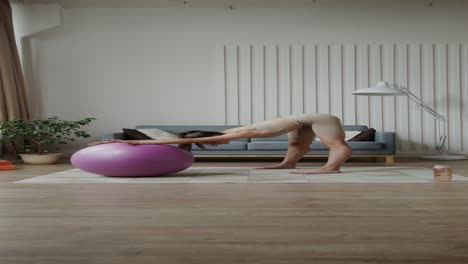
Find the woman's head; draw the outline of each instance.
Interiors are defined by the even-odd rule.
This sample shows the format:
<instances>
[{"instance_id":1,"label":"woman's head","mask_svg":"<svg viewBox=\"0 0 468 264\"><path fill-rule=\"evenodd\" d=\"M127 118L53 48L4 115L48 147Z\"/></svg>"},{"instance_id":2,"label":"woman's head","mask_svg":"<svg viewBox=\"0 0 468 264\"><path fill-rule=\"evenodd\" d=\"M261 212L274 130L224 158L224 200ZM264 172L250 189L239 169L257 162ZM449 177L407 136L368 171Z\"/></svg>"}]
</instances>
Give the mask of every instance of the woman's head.
<instances>
[{"instance_id":1,"label":"woman's head","mask_svg":"<svg viewBox=\"0 0 468 264\"><path fill-rule=\"evenodd\" d=\"M211 137L215 136L224 135L225 134L221 132L211 131L207 131L191 130L193 131L189 131L183 132L178 134L179 138L194 138ZM192 144L179 144L178 147L187 151L191 151L192 147ZM204 150L206 149L205 145L200 143L195 143L198 147Z\"/></svg>"}]
</instances>

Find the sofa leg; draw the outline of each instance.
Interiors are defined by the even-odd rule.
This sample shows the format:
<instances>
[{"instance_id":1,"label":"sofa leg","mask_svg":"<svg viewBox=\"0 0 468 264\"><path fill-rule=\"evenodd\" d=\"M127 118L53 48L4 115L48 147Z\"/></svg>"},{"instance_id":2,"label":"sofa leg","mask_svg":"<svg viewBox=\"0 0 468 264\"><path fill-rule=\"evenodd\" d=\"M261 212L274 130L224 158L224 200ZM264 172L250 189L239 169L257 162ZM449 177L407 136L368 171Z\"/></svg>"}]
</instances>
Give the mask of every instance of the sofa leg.
<instances>
[{"instance_id":1,"label":"sofa leg","mask_svg":"<svg viewBox=\"0 0 468 264\"><path fill-rule=\"evenodd\" d=\"M394 156L389 156L391 155L387 156L386 157L386 165L389 166L393 165L394 163Z\"/></svg>"}]
</instances>

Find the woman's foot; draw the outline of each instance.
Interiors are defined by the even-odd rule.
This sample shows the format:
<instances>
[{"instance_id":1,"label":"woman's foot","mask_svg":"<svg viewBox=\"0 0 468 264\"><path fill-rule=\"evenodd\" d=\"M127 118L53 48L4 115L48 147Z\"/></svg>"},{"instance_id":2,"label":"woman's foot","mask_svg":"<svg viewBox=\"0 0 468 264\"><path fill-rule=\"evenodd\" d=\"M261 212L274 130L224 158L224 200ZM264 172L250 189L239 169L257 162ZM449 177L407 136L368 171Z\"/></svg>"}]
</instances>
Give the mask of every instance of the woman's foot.
<instances>
[{"instance_id":1,"label":"woman's foot","mask_svg":"<svg viewBox=\"0 0 468 264\"><path fill-rule=\"evenodd\" d=\"M301 171L291 172L291 174L335 174L340 173L342 172L338 169L331 169L321 168L321 169L313 171L309 170Z\"/></svg>"},{"instance_id":2,"label":"woman's foot","mask_svg":"<svg viewBox=\"0 0 468 264\"><path fill-rule=\"evenodd\" d=\"M294 164L281 163L273 165L269 166L255 168L258 169L295 169L296 167L296 165Z\"/></svg>"},{"instance_id":3,"label":"woman's foot","mask_svg":"<svg viewBox=\"0 0 468 264\"><path fill-rule=\"evenodd\" d=\"M309 170L293 172L290 173L295 174L328 174L341 173L340 168L343 163L351 156L352 150L347 144L340 144L330 147L330 153L327 164L323 167L318 170L313 171Z\"/></svg>"}]
</instances>

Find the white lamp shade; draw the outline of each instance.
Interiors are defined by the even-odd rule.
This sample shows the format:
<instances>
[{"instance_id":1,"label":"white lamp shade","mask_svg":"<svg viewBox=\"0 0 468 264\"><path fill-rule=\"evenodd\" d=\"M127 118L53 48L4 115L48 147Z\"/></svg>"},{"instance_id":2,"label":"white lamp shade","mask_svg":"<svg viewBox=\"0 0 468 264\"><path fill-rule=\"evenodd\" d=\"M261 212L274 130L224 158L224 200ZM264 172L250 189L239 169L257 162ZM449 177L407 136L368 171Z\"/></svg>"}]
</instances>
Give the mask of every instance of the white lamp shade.
<instances>
[{"instance_id":1,"label":"white lamp shade","mask_svg":"<svg viewBox=\"0 0 468 264\"><path fill-rule=\"evenodd\" d=\"M352 93L352 94L356 95L371 96L398 96L405 95L405 94L401 89L394 87L389 86L387 82L382 82L378 83L375 87L366 88L357 90Z\"/></svg>"}]
</instances>

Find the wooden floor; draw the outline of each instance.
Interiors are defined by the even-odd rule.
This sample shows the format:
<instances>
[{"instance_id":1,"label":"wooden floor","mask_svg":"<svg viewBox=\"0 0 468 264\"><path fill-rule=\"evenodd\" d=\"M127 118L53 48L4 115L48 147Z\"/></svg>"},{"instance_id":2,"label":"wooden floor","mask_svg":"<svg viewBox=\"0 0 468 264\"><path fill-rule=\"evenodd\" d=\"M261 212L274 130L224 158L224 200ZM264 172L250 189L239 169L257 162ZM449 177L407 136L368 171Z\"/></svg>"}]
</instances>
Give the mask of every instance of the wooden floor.
<instances>
[{"instance_id":1,"label":"wooden floor","mask_svg":"<svg viewBox=\"0 0 468 264\"><path fill-rule=\"evenodd\" d=\"M468 183L434 184L181 184L155 185L133 184L13 184L14 181L72 168L68 163L52 166L21 166L18 171L0 172L0 264L39 263L86 264L124 263L128 264L217 263L393 263L468 263ZM203 163L194 166L259 166L270 162L239 163L233 162ZM397 159L395 165L432 167L435 162ZM468 176L468 161L450 162L456 174ZM351 162L346 166L383 166L383 163ZM323 162L309 162L300 166L321 166Z\"/></svg>"}]
</instances>

